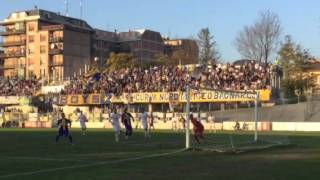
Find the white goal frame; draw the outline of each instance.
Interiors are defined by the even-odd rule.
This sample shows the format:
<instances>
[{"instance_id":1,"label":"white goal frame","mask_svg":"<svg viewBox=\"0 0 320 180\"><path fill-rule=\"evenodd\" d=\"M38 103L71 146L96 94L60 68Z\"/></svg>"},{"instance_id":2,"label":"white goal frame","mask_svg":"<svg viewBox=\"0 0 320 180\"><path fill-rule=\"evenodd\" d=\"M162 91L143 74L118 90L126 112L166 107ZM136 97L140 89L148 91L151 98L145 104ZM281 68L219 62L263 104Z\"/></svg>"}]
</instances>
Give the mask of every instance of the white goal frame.
<instances>
[{"instance_id":1,"label":"white goal frame","mask_svg":"<svg viewBox=\"0 0 320 180\"><path fill-rule=\"evenodd\" d=\"M190 149L190 116L189 118L190 110L190 87L189 84L186 88L186 115L187 113L186 120L186 131L185 147L186 149ZM258 110L259 96L258 92L252 92L255 94L255 98L250 100L253 101L254 101L255 106L254 109L254 122L255 120L254 129L254 141L257 142L258 140ZM215 90L213 89L207 89L209 90ZM238 92L240 91L235 91ZM206 89L208 88L204 88ZM234 90L233 92L235 92Z\"/></svg>"}]
</instances>

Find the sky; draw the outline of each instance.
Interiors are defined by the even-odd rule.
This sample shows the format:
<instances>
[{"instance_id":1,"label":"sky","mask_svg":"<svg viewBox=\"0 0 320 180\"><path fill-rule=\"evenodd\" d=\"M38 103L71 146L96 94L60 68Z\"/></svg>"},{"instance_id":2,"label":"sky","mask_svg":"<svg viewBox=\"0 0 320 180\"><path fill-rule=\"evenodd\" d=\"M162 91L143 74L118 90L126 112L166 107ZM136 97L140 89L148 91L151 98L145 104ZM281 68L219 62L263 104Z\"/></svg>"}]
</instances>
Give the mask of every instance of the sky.
<instances>
[{"instance_id":1,"label":"sky","mask_svg":"<svg viewBox=\"0 0 320 180\"><path fill-rule=\"evenodd\" d=\"M83 0L83 13L82 17L93 27L111 31L127 31L130 29L149 29L158 31L164 36L168 36L172 38L196 38L199 31L202 28L208 27L217 43L217 47L220 52L222 61L227 62L231 62L241 58L234 45L234 40L238 32L242 30L244 26L252 24L258 17L259 12L267 10L278 14L282 25L282 36L287 35L291 35L294 41L300 44L306 49L308 49L313 56L320 57L320 0L214 0ZM36 4L39 8L65 14L65 0L0 0L0 21L4 19L12 12L33 9ZM68 7L69 16L80 18L80 0L69 0Z\"/></svg>"}]
</instances>

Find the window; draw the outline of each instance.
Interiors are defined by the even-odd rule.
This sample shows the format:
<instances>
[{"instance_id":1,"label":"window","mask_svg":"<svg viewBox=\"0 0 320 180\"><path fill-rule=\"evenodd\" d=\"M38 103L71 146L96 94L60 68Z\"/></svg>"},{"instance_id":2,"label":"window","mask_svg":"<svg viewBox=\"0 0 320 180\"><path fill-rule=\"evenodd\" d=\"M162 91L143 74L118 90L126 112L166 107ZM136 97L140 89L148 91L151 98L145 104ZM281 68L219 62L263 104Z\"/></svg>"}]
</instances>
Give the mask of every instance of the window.
<instances>
[{"instance_id":1,"label":"window","mask_svg":"<svg viewBox=\"0 0 320 180\"><path fill-rule=\"evenodd\" d=\"M34 49L33 48L29 48L28 51L29 56L30 54L34 54Z\"/></svg>"},{"instance_id":2,"label":"window","mask_svg":"<svg viewBox=\"0 0 320 180\"><path fill-rule=\"evenodd\" d=\"M46 53L46 46L45 45L41 45L40 48L40 53L42 54Z\"/></svg>"},{"instance_id":3,"label":"window","mask_svg":"<svg viewBox=\"0 0 320 180\"><path fill-rule=\"evenodd\" d=\"M44 65L46 61L46 57L44 56L40 56L40 65Z\"/></svg>"},{"instance_id":4,"label":"window","mask_svg":"<svg viewBox=\"0 0 320 180\"><path fill-rule=\"evenodd\" d=\"M25 24L22 22L17 22L19 23L15 23L15 25L14 29L17 31L21 31L25 30Z\"/></svg>"},{"instance_id":5,"label":"window","mask_svg":"<svg viewBox=\"0 0 320 180\"><path fill-rule=\"evenodd\" d=\"M40 76L41 78L45 77L45 69L40 69Z\"/></svg>"},{"instance_id":6,"label":"window","mask_svg":"<svg viewBox=\"0 0 320 180\"><path fill-rule=\"evenodd\" d=\"M46 41L46 35L44 34L40 34L40 42L42 42Z\"/></svg>"},{"instance_id":7,"label":"window","mask_svg":"<svg viewBox=\"0 0 320 180\"><path fill-rule=\"evenodd\" d=\"M35 29L35 24L33 23L29 23L28 26L28 30L30 31L34 31Z\"/></svg>"},{"instance_id":8,"label":"window","mask_svg":"<svg viewBox=\"0 0 320 180\"><path fill-rule=\"evenodd\" d=\"M33 43L34 41L34 35L29 35L28 37L28 41L29 43Z\"/></svg>"}]
</instances>

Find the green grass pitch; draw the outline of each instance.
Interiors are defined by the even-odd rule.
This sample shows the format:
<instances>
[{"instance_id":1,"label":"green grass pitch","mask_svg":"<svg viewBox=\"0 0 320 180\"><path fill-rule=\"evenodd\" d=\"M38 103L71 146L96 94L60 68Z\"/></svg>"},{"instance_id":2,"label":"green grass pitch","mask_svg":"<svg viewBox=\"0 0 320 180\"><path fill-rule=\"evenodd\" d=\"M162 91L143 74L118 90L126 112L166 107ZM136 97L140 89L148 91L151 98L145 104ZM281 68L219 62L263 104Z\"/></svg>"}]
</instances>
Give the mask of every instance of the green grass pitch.
<instances>
[{"instance_id":1,"label":"green grass pitch","mask_svg":"<svg viewBox=\"0 0 320 180\"><path fill-rule=\"evenodd\" d=\"M151 140L144 140L142 131L134 132L133 138L115 143L113 131L102 129L88 129L87 135L82 136L78 128L71 130L75 142L74 146L70 145L67 139L62 139L58 144L54 144L54 138L56 134L56 129L0 129L0 179L27 179L34 180L38 179L47 180L57 179L61 180L116 179L153 179L165 180L170 179L235 179L239 180L305 179L320 179L319 169L320 159L320 133L305 133L279 132L267 133L271 136L287 136L295 146L268 149L263 151L250 152L241 154L218 153L209 151L181 151L185 144L185 134L181 132L161 131L153 131ZM207 143L223 144L228 142L231 133L234 141L243 140L250 140L254 137L252 132L224 132L210 133L206 132Z\"/></svg>"}]
</instances>

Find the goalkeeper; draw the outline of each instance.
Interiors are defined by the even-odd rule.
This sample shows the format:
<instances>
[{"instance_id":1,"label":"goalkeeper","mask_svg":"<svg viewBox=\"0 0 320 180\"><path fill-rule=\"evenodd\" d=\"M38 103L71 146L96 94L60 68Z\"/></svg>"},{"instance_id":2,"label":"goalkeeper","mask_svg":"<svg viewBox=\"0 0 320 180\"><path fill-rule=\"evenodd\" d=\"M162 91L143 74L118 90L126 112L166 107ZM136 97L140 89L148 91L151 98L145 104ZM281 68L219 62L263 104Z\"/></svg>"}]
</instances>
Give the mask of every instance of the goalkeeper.
<instances>
[{"instance_id":1,"label":"goalkeeper","mask_svg":"<svg viewBox=\"0 0 320 180\"><path fill-rule=\"evenodd\" d=\"M198 144L200 144L200 139L203 139L204 141L204 134L203 136L204 128L204 127L202 123L195 118L194 119L193 114L190 114L190 121L191 121L193 125L194 137Z\"/></svg>"}]
</instances>

